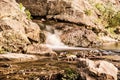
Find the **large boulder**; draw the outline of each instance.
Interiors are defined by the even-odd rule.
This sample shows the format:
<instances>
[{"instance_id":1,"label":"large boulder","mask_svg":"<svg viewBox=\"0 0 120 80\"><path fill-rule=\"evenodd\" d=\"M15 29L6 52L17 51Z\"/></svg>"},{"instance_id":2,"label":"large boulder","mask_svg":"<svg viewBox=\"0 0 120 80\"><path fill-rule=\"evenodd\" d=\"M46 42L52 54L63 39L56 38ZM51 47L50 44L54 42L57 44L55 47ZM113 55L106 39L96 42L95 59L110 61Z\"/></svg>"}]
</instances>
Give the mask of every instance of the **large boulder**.
<instances>
[{"instance_id":1,"label":"large boulder","mask_svg":"<svg viewBox=\"0 0 120 80\"><path fill-rule=\"evenodd\" d=\"M118 70L113 64L106 61L94 61L87 59L80 58L79 60L78 58L78 66L80 69L80 74L82 79L80 80L117 80L117 76Z\"/></svg>"},{"instance_id":2,"label":"large boulder","mask_svg":"<svg viewBox=\"0 0 120 80\"><path fill-rule=\"evenodd\" d=\"M27 37L25 37L27 36L22 33L11 30L6 30L1 32L0 33L0 46L1 50L11 52L23 52L27 49L25 49L28 43L29 45L30 43Z\"/></svg>"},{"instance_id":3,"label":"large boulder","mask_svg":"<svg viewBox=\"0 0 120 80\"><path fill-rule=\"evenodd\" d=\"M85 6L82 5L87 5L88 8L92 8L91 7L87 1L81 0L83 1L77 0L41 0L37 1L29 0L23 1L25 0L17 0L15 1L21 2L29 9L32 14L32 15L37 16L46 16L48 18L52 18L62 20L76 23L81 24L91 25L94 26L95 24L94 25L92 21L93 19L87 18L89 17L84 14ZM98 16L94 17L95 20L96 17Z\"/></svg>"},{"instance_id":4,"label":"large boulder","mask_svg":"<svg viewBox=\"0 0 120 80\"><path fill-rule=\"evenodd\" d=\"M24 50L21 50L25 48L27 44L30 44L30 42L40 42L40 31L39 26L35 23L34 23L29 19L24 10L24 7L20 5L14 0L0 0L0 44L2 45L0 45L2 49L12 52L19 52L17 51L21 52Z\"/></svg>"},{"instance_id":5,"label":"large boulder","mask_svg":"<svg viewBox=\"0 0 120 80\"><path fill-rule=\"evenodd\" d=\"M6 53L8 54L1 54L0 56L0 60L3 61L7 61L10 62L8 61L17 62L22 62L33 61L38 60L38 57L34 55L24 54L10 53ZM12 54L12 55L11 56L11 54Z\"/></svg>"},{"instance_id":6,"label":"large boulder","mask_svg":"<svg viewBox=\"0 0 120 80\"><path fill-rule=\"evenodd\" d=\"M73 28L73 29L69 31L62 34L61 37L62 41L66 44L72 46L80 46L84 47L95 46L94 44L97 44L97 36L93 31L89 30L88 30L84 28L77 29Z\"/></svg>"},{"instance_id":7,"label":"large boulder","mask_svg":"<svg viewBox=\"0 0 120 80\"><path fill-rule=\"evenodd\" d=\"M22 32L24 35L25 33L27 37L33 40L38 41L39 41L39 34L40 30L38 25L34 23L30 20L28 20L28 18L23 9L22 11L22 8L19 8L23 6L21 6L18 4L17 4L15 0L1 0L0 3L0 11L1 9L0 14L0 26L1 30L12 29L12 30Z\"/></svg>"}]
</instances>

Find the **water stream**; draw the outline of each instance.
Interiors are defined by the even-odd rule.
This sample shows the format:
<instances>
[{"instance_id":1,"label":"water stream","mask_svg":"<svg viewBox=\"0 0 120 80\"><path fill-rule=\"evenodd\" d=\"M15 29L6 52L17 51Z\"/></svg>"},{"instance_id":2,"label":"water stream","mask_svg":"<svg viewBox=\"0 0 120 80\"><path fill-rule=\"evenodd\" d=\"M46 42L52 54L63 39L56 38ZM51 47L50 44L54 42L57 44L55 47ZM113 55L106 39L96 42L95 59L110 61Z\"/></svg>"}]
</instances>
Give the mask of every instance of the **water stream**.
<instances>
[{"instance_id":1,"label":"water stream","mask_svg":"<svg viewBox=\"0 0 120 80\"><path fill-rule=\"evenodd\" d=\"M119 55L120 55L120 42L108 42L110 43L106 43L102 46L100 48L110 52L110 53L113 52Z\"/></svg>"},{"instance_id":2,"label":"water stream","mask_svg":"<svg viewBox=\"0 0 120 80\"><path fill-rule=\"evenodd\" d=\"M104 43L102 47L101 46L102 49L111 50L120 50L120 42L111 42L107 43Z\"/></svg>"},{"instance_id":3,"label":"water stream","mask_svg":"<svg viewBox=\"0 0 120 80\"><path fill-rule=\"evenodd\" d=\"M104 43L104 45L98 48L89 48L75 47L69 47L63 43L61 41L60 36L59 38L60 32L52 28L54 27L51 25L56 23L54 22L49 22L42 24L46 26L46 31L47 29L46 34L46 45L54 50L58 51L65 50L78 50L76 51L81 50L103 50L109 52L111 51L117 53L117 54L120 53L120 42L114 42Z\"/></svg>"},{"instance_id":4,"label":"water stream","mask_svg":"<svg viewBox=\"0 0 120 80\"><path fill-rule=\"evenodd\" d=\"M46 45L48 47L54 50L55 51L81 51L79 50L86 51L84 50L89 51L94 50L99 51L99 50L107 53L108 54L120 54L120 42L114 42L104 43L103 46L102 46L99 48L90 48L76 47L70 47L61 42L59 35L50 33L51 32L47 32Z\"/></svg>"}]
</instances>

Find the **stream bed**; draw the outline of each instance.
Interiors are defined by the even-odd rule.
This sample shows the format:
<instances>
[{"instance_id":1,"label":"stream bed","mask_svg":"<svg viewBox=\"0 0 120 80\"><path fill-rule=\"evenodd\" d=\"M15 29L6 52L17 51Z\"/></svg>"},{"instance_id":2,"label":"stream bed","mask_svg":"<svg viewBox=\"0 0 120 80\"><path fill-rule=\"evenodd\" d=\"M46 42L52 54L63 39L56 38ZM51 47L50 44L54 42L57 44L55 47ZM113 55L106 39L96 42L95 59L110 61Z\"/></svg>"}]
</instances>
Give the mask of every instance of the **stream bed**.
<instances>
[{"instance_id":1,"label":"stream bed","mask_svg":"<svg viewBox=\"0 0 120 80\"><path fill-rule=\"evenodd\" d=\"M37 55L37 56L42 57L42 58L36 61L22 62L5 61L0 61L0 80L65 80L63 79L68 80L81 80L80 77L78 70L79 72L79 70L77 66L77 62L75 61L67 61L65 57L64 59L62 56L62 60L60 57L58 60L51 59L50 57L45 57ZM86 57L94 61L103 60L107 61L114 64L118 69L119 71L118 76L118 80L120 79L120 56L118 55L105 55L101 56L93 55L93 53L90 54L88 51L86 52L87 51L83 52L84 54L81 55L82 58L85 53L86 56ZM75 51L69 51L65 53L69 54L74 54L77 52ZM87 56L88 54L92 56ZM82 51L77 51L80 52Z\"/></svg>"},{"instance_id":2,"label":"stream bed","mask_svg":"<svg viewBox=\"0 0 120 80\"><path fill-rule=\"evenodd\" d=\"M74 51L70 51L56 52L60 55L62 53L66 53L66 55L61 57L63 58L58 58L58 60L51 59L50 57L45 57L41 59L35 61L21 62L6 61L0 61L0 80L81 80L80 78L79 71L77 66L77 62L73 60L69 61L68 60L66 57L67 53L69 55L76 55L74 54L79 53L79 57L86 58L93 60L93 61L104 60L114 64L118 69L119 70L118 75L118 80L120 80L120 43L105 43L104 46L100 47L99 49L103 50L102 51L97 53L93 51L78 51L72 50ZM101 55L101 53L106 53L103 55ZM42 56L36 55L40 57ZM43 27L44 29L44 26Z\"/></svg>"}]
</instances>

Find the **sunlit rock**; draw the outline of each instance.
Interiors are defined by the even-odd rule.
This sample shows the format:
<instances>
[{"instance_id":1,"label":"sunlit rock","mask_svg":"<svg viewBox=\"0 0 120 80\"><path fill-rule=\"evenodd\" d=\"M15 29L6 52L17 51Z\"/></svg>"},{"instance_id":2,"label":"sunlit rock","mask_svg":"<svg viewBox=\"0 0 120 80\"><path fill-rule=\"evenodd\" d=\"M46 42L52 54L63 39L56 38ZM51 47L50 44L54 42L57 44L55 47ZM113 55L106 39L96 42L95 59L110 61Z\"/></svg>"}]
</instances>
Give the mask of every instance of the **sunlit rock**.
<instances>
[{"instance_id":1,"label":"sunlit rock","mask_svg":"<svg viewBox=\"0 0 120 80\"><path fill-rule=\"evenodd\" d=\"M9 53L5 54L1 54L0 56L0 60L3 61L9 61L16 62L20 62L33 61L38 60L38 57L34 55L25 54L15 53Z\"/></svg>"},{"instance_id":2,"label":"sunlit rock","mask_svg":"<svg viewBox=\"0 0 120 80\"><path fill-rule=\"evenodd\" d=\"M2 36L0 41L1 45L0 44L1 48L2 48L9 52L9 51L12 52L17 52L17 51L21 52L20 50L24 49L24 47L28 44L30 44L30 42L40 42L40 31L39 26L35 23L34 23L29 19L28 18L28 17L24 11L20 9L24 6L20 6L15 0L0 0L0 32L1 36Z\"/></svg>"},{"instance_id":3,"label":"sunlit rock","mask_svg":"<svg viewBox=\"0 0 120 80\"><path fill-rule=\"evenodd\" d=\"M88 59L84 59L80 58L79 60L78 58L78 67L83 71L81 72L80 73L83 79L84 78L87 80L94 80L98 79L103 80L117 80L117 76L118 70L113 64L106 61L93 61Z\"/></svg>"}]
</instances>

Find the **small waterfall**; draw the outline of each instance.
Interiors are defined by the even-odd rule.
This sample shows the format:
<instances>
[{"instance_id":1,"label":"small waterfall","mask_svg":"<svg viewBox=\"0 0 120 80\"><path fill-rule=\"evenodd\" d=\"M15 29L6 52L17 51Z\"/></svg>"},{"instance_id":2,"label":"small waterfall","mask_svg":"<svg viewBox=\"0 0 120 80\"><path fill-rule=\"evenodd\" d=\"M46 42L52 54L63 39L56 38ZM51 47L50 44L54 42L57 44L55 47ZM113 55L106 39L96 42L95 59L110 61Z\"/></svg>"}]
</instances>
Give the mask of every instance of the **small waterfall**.
<instances>
[{"instance_id":1,"label":"small waterfall","mask_svg":"<svg viewBox=\"0 0 120 80\"><path fill-rule=\"evenodd\" d=\"M55 51L60 51L73 50L77 50L75 51L79 50L77 51L82 50L86 50L84 51L89 50L87 51L93 50L97 50L93 48L89 48L75 47L70 47L61 42L59 35L59 33L57 32L54 33L46 32L46 44L45 45Z\"/></svg>"},{"instance_id":2,"label":"small waterfall","mask_svg":"<svg viewBox=\"0 0 120 80\"><path fill-rule=\"evenodd\" d=\"M60 38L59 35L58 35L54 33L47 32L46 37L46 43L47 45L56 46L67 46L63 43L62 43Z\"/></svg>"}]
</instances>

